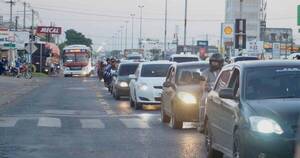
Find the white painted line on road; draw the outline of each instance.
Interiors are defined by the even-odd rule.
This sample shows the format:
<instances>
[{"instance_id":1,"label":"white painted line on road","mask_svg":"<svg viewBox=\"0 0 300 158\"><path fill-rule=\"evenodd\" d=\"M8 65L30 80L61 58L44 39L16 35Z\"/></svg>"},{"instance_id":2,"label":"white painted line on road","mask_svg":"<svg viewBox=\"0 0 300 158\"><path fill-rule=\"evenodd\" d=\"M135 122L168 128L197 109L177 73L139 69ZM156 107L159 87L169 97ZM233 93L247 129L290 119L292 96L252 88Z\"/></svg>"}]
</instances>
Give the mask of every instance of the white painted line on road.
<instances>
[{"instance_id":1,"label":"white painted line on road","mask_svg":"<svg viewBox=\"0 0 300 158\"><path fill-rule=\"evenodd\" d=\"M116 113L112 110L106 110L106 113L109 115L114 115Z\"/></svg>"},{"instance_id":2,"label":"white painted line on road","mask_svg":"<svg viewBox=\"0 0 300 158\"><path fill-rule=\"evenodd\" d=\"M120 120L127 128L140 129L150 128L151 127L147 124L149 123L144 122L143 120L134 118L129 118L131 119L120 119Z\"/></svg>"},{"instance_id":3,"label":"white painted line on road","mask_svg":"<svg viewBox=\"0 0 300 158\"><path fill-rule=\"evenodd\" d=\"M69 88L65 88L68 90L87 90L87 88L81 87L73 87Z\"/></svg>"},{"instance_id":4,"label":"white painted line on road","mask_svg":"<svg viewBox=\"0 0 300 158\"><path fill-rule=\"evenodd\" d=\"M76 114L77 111L75 110L45 110L40 113L48 114L52 114L65 115L72 115Z\"/></svg>"},{"instance_id":5,"label":"white painted line on road","mask_svg":"<svg viewBox=\"0 0 300 158\"><path fill-rule=\"evenodd\" d=\"M14 127L16 124L18 120L18 118L0 118L0 127Z\"/></svg>"},{"instance_id":6,"label":"white painted line on road","mask_svg":"<svg viewBox=\"0 0 300 158\"><path fill-rule=\"evenodd\" d=\"M61 127L61 123L60 119L56 118L45 117L41 117L40 119L39 117L38 126L41 127L56 127L60 128Z\"/></svg>"},{"instance_id":7,"label":"white painted line on road","mask_svg":"<svg viewBox=\"0 0 300 158\"><path fill-rule=\"evenodd\" d=\"M82 127L82 128L91 129L98 129L102 128L101 129L105 128L105 125L104 124L101 120L97 119L80 119L80 120Z\"/></svg>"}]
</instances>

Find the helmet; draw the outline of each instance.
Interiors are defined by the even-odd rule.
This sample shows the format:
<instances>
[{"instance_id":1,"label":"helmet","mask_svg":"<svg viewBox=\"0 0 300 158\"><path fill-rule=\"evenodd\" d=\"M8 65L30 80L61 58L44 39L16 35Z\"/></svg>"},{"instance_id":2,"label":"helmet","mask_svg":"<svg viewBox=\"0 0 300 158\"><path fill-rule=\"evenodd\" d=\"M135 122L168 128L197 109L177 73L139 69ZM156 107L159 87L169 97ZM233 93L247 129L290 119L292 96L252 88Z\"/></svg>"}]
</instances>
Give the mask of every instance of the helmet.
<instances>
[{"instance_id":1,"label":"helmet","mask_svg":"<svg viewBox=\"0 0 300 158\"><path fill-rule=\"evenodd\" d=\"M213 54L210 58L209 61L209 62L211 70L215 71L218 70L219 70L223 67L224 63L224 59L222 55L218 53ZM219 64L217 65L213 65L212 62L216 62Z\"/></svg>"}]
</instances>

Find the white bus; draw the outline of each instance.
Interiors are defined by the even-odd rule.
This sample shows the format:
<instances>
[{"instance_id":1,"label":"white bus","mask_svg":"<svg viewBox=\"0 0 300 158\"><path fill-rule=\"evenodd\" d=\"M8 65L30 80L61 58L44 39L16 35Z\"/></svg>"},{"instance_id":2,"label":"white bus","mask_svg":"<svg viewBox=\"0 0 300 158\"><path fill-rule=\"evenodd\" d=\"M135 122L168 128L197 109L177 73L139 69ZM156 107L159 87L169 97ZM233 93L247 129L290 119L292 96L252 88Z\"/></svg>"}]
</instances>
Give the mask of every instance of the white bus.
<instances>
[{"instance_id":1,"label":"white bus","mask_svg":"<svg viewBox=\"0 0 300 158\"><path fill-rule=\"evenodd\" d=\"M92 72L92 65L91 48L88 47L84 45L72 45L65 47L63 51L63 63L64 69L63 67L64 76L67 77L76 75L77 76L90 76Z\"/></svg>"}]
</instances>

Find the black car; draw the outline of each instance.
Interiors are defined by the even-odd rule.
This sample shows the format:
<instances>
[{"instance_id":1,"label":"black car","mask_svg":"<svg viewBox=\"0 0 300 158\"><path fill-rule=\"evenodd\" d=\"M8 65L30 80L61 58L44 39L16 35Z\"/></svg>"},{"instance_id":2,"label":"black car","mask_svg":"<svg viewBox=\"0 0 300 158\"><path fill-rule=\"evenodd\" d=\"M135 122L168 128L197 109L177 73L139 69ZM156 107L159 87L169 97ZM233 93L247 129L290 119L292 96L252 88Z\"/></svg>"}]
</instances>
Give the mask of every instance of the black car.
<instances>
[{"instance_id":1,"label":"black car","mask_svg":"<svg viewBox=\"0 0 300 158\"><path fill-rule=\"evenodd\" d=\"M205 78L201 76L201 72L202 72L209 67L209 62L191 62L187 63L175 64L170 67L166 80L163 86L162 98L161 105L161 119L163 123L169 123L171 120L171 127L177 129L181 129L184 122L199 122L199 107L201 95L204 89L199 82L205 81Z\"/></svg>"},{"instance_id":2,"label":"black car","mask_svg":"<svg viewBox=\"0 0 300 158\"><path fill-rule=\"evenodd\" d=\"M128 86L130 81L129 76L129 75L134 74L139 64L138 62L134 62L130 63L121 63L117 72L114 78L113 77L112 86L112 93L114 98L118 100L121 97L128 97L129 95L129 86Z\"/></svg>"},{"instance_id":3,"label":"black car","mask_svg":"<svg viewBox=\"0 0 300 158\"><path fill-rule=\"evenodd\" d=\"M218 78L214 88L208 95L206 107L206 145L209 158L220 158L224 155L236 158L293 158L295 153L295 146L297 142L297 137L300 109L300 62L294 61L249 61L245 62L240 62L224 67Z\"/></svg>"}]
</instances>

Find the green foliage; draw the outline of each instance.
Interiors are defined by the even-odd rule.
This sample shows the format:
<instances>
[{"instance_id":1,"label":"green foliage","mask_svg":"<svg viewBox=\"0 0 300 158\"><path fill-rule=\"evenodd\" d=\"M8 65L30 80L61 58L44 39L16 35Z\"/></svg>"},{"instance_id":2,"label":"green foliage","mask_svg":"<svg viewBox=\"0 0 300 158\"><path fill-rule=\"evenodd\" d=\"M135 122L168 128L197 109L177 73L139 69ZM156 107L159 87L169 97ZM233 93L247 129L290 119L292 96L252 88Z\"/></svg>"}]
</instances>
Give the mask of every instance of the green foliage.
<instances>
[{"instance_id":1,"label":"green foliage","mask_svg":"<svg viewBox=\"0 0 300 158\"><path fill-rule=\"evenodd\" d=\"M91 39L84 37L86 36L79 32L77 32L77 31L73 29L70 29L66 31L65 30L66 40L65 42L60 44L59 46L60 50L63 50L64 47L70 45L78 44L85 45L89 47L93 46L91 45L93 44Z\"/></svg>"}]
</instances>

